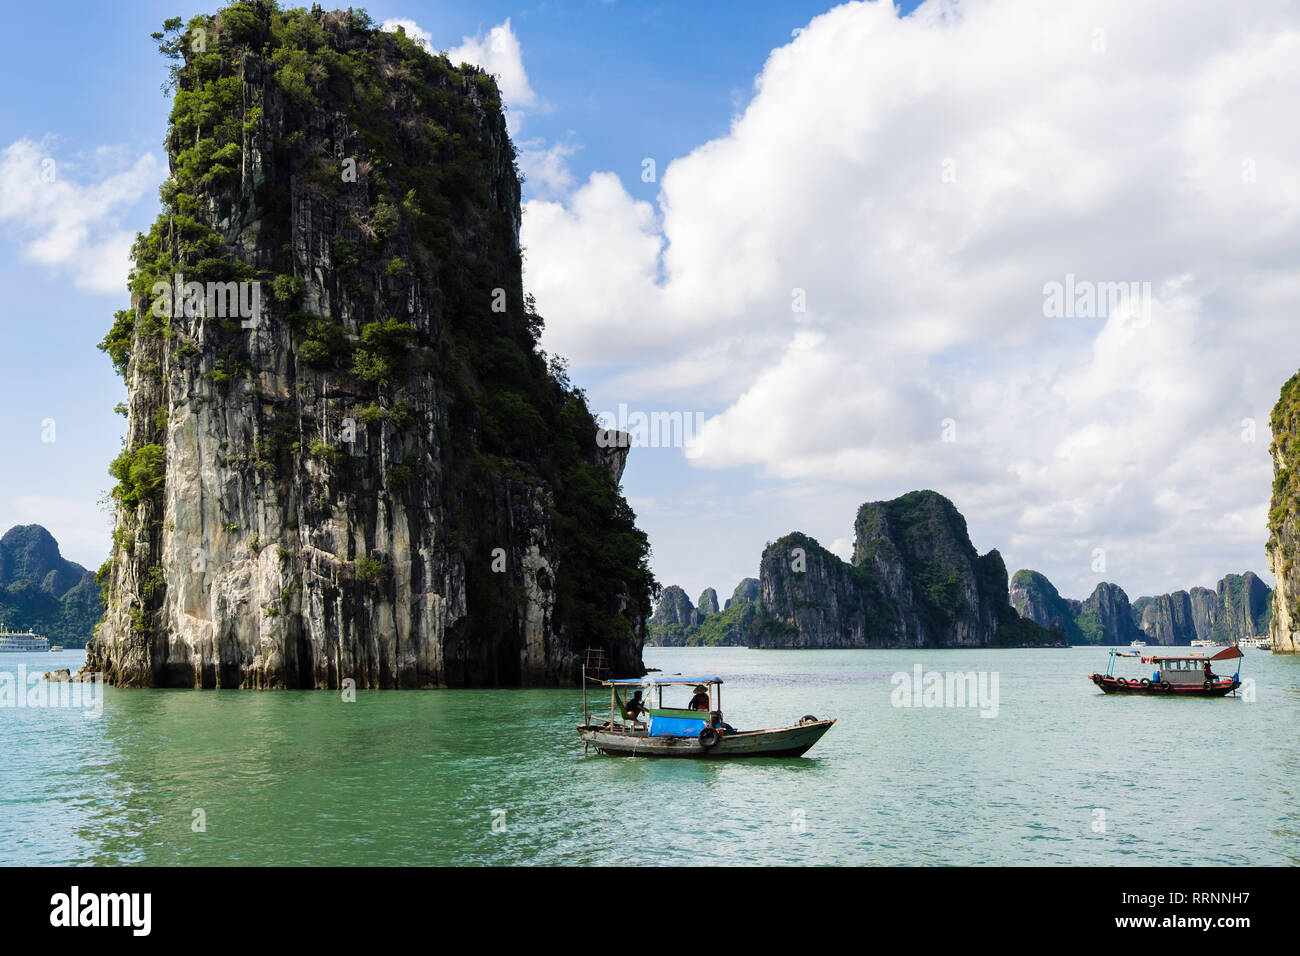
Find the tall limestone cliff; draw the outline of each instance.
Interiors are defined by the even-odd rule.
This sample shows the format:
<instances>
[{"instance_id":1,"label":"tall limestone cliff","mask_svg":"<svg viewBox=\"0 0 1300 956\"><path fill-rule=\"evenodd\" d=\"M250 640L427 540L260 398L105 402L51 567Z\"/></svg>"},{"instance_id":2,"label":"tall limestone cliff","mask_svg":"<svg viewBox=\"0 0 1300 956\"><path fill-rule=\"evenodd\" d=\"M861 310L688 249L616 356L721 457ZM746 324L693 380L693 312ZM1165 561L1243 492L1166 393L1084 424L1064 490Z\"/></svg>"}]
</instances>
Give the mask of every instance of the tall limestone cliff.
<instances>
[{"instance_id":1,"label":"tall limestone cliff","mask_svg":"<svg viewBox=\"0 0 1300 956\"><path fill-rule=\"evenodd\" d=\"M1270 419L1274 481L1269 515L1268 562L1276 580L1269 632L1274 653L1295 653L1300 651L1300 569L1296 561L1300 544L1300 475L1296 472L1300 459L1300 372L1284 383Z\"/></svg>"},{"instance_id":2,"label":"tall limestone cliff","mask_svg":"<svg viewBox=\"0 0 1300 956\"><path fill-rule=\"evenodd\" d=\"M852 562L843 561L806 535L791 534L767 546L762 557L760 578L762 617L751 646L823 647L972 647L1049 643L1048 631L1020 617L1009 604L1007 571L997 550L979 556L969 538L965 520L949 500L933 491L914 491L892 500L864 504L857 514Z\"/></svg>"},{"instance_id":3,"label":"tall limestone cliff","mask_svg":"<svg viewBox=\"0 0 1300 956\"><path fill-rule=\"evenodd\" d=\"M132 299L102 344L129 387L125 448L110 470L116 479L115 552L102 570L108 609L88 653L88 666L121 685L256 688L415 687L573 683L585 646L605 647L615 672L637 675L652 591L646 541L617 485L625 451L603 447L582 393L569 385L562 363L537 350L541 322L521 289L520 186L496 84L479 70L430 54L404 35L377 31L361 11L282 10L258 0L164 27L159 48L174 60L175 99L166 142L172 174L162 188L163 213L133 249Z\"/></svg>"}]
</instances>

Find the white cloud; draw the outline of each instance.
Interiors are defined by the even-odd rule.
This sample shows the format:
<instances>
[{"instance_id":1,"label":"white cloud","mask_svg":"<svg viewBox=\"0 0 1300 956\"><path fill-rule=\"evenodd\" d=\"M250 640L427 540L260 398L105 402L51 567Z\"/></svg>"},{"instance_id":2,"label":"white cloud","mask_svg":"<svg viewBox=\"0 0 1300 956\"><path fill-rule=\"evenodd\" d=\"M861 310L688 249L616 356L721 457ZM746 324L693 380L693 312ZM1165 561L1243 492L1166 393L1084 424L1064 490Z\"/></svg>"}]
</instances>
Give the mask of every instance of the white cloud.
<instances>
[{"instance_id":1,"label":"white cloud","mask_svg":"<svg viewBox=\"0 0 1300 956\"><path fill-rule=\"evenodd\" d=\"M581 147L573 143L563 142L547 146L542 138L517 143L518 166L537 198L549 198L567 194L572 187L573 177L567 162Z\"/></svg>"},{"instance_id":2,"label":"white cloud","mask_svg":"<svg viewBox=\"0 0 1300 956\"><path fill-rule=\"evenodd\" d=\"M75 287L96 293L119 294L125 290L129 266L129 251L135 234L118 226L124 214L164 177L158 161L150 154L142 155L127 168L115 151L101 149L93 158L93 170L73 161L61 162L51 154L49 140L39 143L23 138L0 151L0 221L13 236L24 259L72 278ZM74 181L71 176L88 172L99 181L84 184Z\"/></svg>"},{"instance_id":3,"label":"white cloud","mask_svg":"<svg viewBox=\"0 0 1300 956\"><path fill-rule=\"evenodd\" d=\"M529 82L523 63L520 45L508 17L503 23L492 28L485 37L463 37L461 44L448 52L449 59L455 64L467 62L477 65L497 78L503 99L512 110L522 110L537 105L538 99Z\"/></svg>"},{"instance_id":4,"label":"white cloud","mask_svg":"<svg viewBox=\"0 0 1300 956\"><path fill-rule=\"evenodd\" d=\"M407 36L429 51L434 52L431 34L420 27L414 20L407 18L389 18L381 23L380 30L396 33L400 26Z\"/></svg>"},{"instance_id":5,"label":"white cloud","mask_svg":"<svg viewBox=\"0 0 1300 956\"><path fill-rule=\"evenodd\" d=\"M888 4L849 3L816 18L768 59L749 104L727 133L666 167L656 205L634 199L613 174L596 173L564 202L530 201L524 219L528 285L547 320L546 346L585 366L618 366L618 381L647 399L704 391L724 409L707 424L696 463L709 469L749 465L768 480L799 484L804 493L867 500L925 486L944 491L965 511L980 548L999 546L1011 567L1036 566L1068 593L1083 595L1104 578L1137 592L1208 583L1196 575L1262 567L1269 474L1267 415L1279 387L1300 362L1287 348L1300 284L1300 140L1288 118L1300 96L1300 10L1279 0L1250 5L1102 0L1069 5L1022 0L974 0L959 4L929 3L901 20ZM1088 282L1150 282L1150 322L1119 317L1046 318L1043 288L1069 274ZM1257 419L1257 441L1241 441L1243 418ZM770 507L755 498L754 520L773 521ZM1092 572L1095 549L1105 550L1107 571ZM791 312L796 289L806 295L807 313ZM851 509L832 530L832 539L852 524ZM956 441L941 440L946 418Z\"/></svg>"}]
</instances>

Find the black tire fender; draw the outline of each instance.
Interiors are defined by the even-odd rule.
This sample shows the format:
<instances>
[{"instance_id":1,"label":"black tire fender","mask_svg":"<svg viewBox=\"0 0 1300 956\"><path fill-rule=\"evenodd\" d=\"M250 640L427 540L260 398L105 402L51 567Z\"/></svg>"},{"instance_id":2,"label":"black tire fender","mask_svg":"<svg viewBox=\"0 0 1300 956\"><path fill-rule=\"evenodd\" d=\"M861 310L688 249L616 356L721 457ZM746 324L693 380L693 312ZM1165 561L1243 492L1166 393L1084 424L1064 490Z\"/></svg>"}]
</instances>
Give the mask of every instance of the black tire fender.
<instances>
[{"instance_id":1,"label":"black tire fender","mask_svg":"<svg viewBox=\"0 0 1300 956\"><path fill-rule=\"evenodd\" d=\"M705 727L700 732L698 736L699 742L703 748L708 749L714 746L718 743L720 738L717 730L711 727Z\"/></svg>"}]
</instances>

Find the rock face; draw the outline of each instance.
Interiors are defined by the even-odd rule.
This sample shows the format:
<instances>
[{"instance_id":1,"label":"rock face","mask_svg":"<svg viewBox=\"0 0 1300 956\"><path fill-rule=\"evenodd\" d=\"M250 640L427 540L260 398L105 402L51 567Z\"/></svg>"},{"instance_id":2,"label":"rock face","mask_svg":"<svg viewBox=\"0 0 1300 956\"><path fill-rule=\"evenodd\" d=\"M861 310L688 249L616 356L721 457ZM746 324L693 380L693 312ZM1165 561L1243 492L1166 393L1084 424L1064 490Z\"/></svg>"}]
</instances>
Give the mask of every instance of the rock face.
<instances>
[{"instance_id":1,"label":"rock face","mask_svg":"<svg viewBox=\"0 0 1300 956\"><path fill-rule=\"evenodd\" d=\"M1273 591L1255 573L1247 571L1243 574L1229 574L1219 581L1217 587L1217 612L1214 626L1216 635L1228 640L1235 640L1241 637L1260 636L1268 633L1272 607Z\"/></svg>"},{"instance_id":2,"label":"rock face","mask_svg":"<svg viewBox=\"0 0 1300 956\"><path fill-rule=\"evenodd\" d=\"M672 646L679 646L684 643L686 634L699 624L700 616L684 590L677 585L668 585L663 588L649 622L649 637L651 643Z\"/></svg>"},{"instance_id":3,"label":"rock face","mask_svg":"<svg viewBox=\"0 0 1300 956\"><path fill-rule=\"evenodd\" d=\"M133 249L132 300L102 344L128 383L127 443L111 471L118 480L114 554L104 567L109 605L87 663L121 686L336 688L349 678L362 688L574 683L585 647L604 647L613 671L636 676L652 591L646 541L617 485L627 450L601 442L582 393L536 347L542 324L522 290L519 185L496 84L488 74L429 54L403 35L379 32L360 11L284 10L258 1L189 22L206 32L202 49L169 23L160 48L178 58L163 215ZM214 286L255 305L233 314Z\"/></svg>"},{"instance_id":4,"label":"rock face","mask_svg":"<svg viewBox=\"0 0 1300 956\"><path fill-rule=\"evenodd\" d=\"M1021 615L1049 628L1058 620L1071 644L1126 644L1138 639L1161 645L1187 645L1198 638L1226 643L1261 634L1268 624L1271 590L1252 572L1225 575L1214 590L1199 587L1163 595L1139 598L1130 605L1126 593L1118 585L1102 582L1086 601L1062 598L1046 577L1036 571L1020 570L1011 581L1011 602Z\"/></svg>"},{"instance_id":5,"label":"rock face","mask_svg":"<svg viewBox=\"0 0 1300 956\"><path fill-rule=\"evenodd\" d=\"M1128 597L1122 588L1112 583L1103 582L1098 584L1091 595L1079 605L1076 620L1084 642L1094 644L1126 644L1141 637L1141 632L1134 620Z\"/></svg>"},{"instance_id":6,"label":"rock face","mask_svg":"<svg viewBox=\"0 0 1300 956\"><path fill-rule=\"evenodd\" d=\"M1081 602L1064 598L1044 575L1034 570L1023 569L1016 572L1010 581L1009 598L1013 607L1022 617L1050 630L1059 628L1070 645L1085 643L1077 622L1077 617L1081 608Z\"/></svg>"},{"instance_id":7,"label":"rock face","mask_svg":"<svg viewBox=\"0 0 1300 956\"><path fill-rule=\"evenodd\" d=\"M762 617L750 646L819 647L967 647L1049 643L1048 631L1020 617L1009 604L1006 566L996 549L980 557L971 544L964 519L948 499L932 491L916 491L892 500L863 504L857 515L852 563L846 563L804 534L791 534L768 546L763 553L760 577Z\"/></svg>"},{"instance_id":8,"label":"rock face","mask_svg":"<svg viewBox=\"0 0 1300 956\"><path fill-rule=\"evenodd\" d=\"M1165 645L1188 645L1198 634L1195 622L1192 599L1188 592L1180 590L1169 594L1139 598L1132 606L1146 641L1150 643Z\"/></svg>"},{"instance_id":9,"label":"rock face","mask_svg":"<svg viewBox=\"0 0 1300 956\"><path fill-rule=\"evenodd\" d=\"M724 611L731 608L734 604L758 602L761 592L760 583L757 578L744 578L735 588L731 597L726 600Z\"/></svg>"},{"instance_id":10,"label":"rock face","mask_svg":"<svg viewBox=\"0 0 1300 956\"><path fill-rule=\"evenodd\" d=\"M700 596L696 606L698 612L702 617L706 617L720 613L719 603L716 590L711 587L705 589Z\"/></svg>"},{"instance_id":11,"label":"rock face","mask_svg":"<svg viewBox=\"0 0 1300 956\"><path fill-rule=\"evenodd\" d=\"M0 540L0 623L16 631L30 630L63 647L81 647L92 637L94 626L103 613L102 595L93 574L83 567L62 557L57 542L40 524L12 527Z\"/></svg>"},{"instance_id":12,"label":"rock face","mask_svg":"<svg viewBox=\"0 0 1300 956\"><path fill-rule=\"evenodd\" d=\"M1296 473L1300 458L1300 372L1284 383L1270 419L1274 480L1269 516L1269 537L1266 549L1270 568L1276 580L1269 631L1274 653L1295 653L1300 650L1300 569L1296 563L1300 539L1300 476Z\"/></svg>"}]
</instances>

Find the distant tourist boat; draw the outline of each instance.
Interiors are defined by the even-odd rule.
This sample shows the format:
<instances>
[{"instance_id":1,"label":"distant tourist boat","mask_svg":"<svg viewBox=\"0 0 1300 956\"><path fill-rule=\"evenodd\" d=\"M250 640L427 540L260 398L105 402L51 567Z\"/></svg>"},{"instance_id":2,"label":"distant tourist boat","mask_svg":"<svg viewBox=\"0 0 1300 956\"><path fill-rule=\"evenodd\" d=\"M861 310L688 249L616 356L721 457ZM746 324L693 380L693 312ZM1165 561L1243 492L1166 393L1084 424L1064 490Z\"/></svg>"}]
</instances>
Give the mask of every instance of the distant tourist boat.
<instances>
[{"instance_id":1,"label":"distant tourist boat","mask_svg":"<svg viewBox=\"0 0 1300 956\"><path fill-rule=\"evenodd\" d=\"M610 689L610 713L608 719L594 718L588 706L584 673L584 722L576 727L585 749L594 748L601 753L622 756L693 758L800 757L812 747L836 721L807 715L788 727L745 731L737 730L724 721L721 706L721 678L697 678L602 680L597 683ZM665 707L663 700L664 687L694 687L696 709ZM624 701L619 691L631 692L642 689L648 693L645 702ZM657 689L657 706L651 707Z\"/></svg>"},{"instance_id":2,"label":"distant tourist boat","mask_svg":"<svg viewBox=\"0 0 1300 956\"><path fill-rule=\"evenodd\" d=\"M1132 640L1129 646L1132 647L1146 647L1147 645L1145 641L1139 640Z\"/></svg>"},{"instance_id":3,"label":"distant tourist boat","mask_svg":"<svg viewBox=\"0 0 1300 956\"><path fill-rule=\"evenodd\" d=\"M12 632L5 629L3 623L0 621L0 653L9 652L44 652L50 649L48 640L29 631L25 633Z\"/></svg>"},{"instance_id":4,"label":"distant tourist boat","mask_svg":"<svg viewBox=\"0 0 1300 956\"><path fill-rule=\"evenodd\" d=\"M1236 690L1240 686L1238 662L1237 673L1227 678L1214 674L1211 665L1212 661L1240 660L1244 655L1237 647L1231 646L1208 658L1201 654L1173 655L1160 655L1147 657L1110 649L1108 665L1105 674L1092 674L1088 677L1106 694L1120 693L1171 696L1221 697ZM1129 678L1113 676L1117 658L1139 658L1143 664L1152 664L1155 668L1150 677L1145 676Z\"/></svg>"},{"instance_id":5,"label":"distant tourist boat","mask_svg":"<svg viewBox=\"0 0 1300 956\"><path fill-rule=\"evenodd\" d=\"M1223 646L1222 642L1211 640L1199 639L1190 642L1190 646L1194 648L1198 647L1205 648Z\"/></svg>"},{"instance_id":6,"label":"distant tourist boat","mask_svg":"<svg viewBox=\"0 0 1300 956\"><path fill-rule=\"evenodd\" d=\"M1266 650L1271 650L1271 636L1265 635L1263 636L1244 638L1240 639L1237 643L1238 647Z\"/></svg>"}]
</instances>

